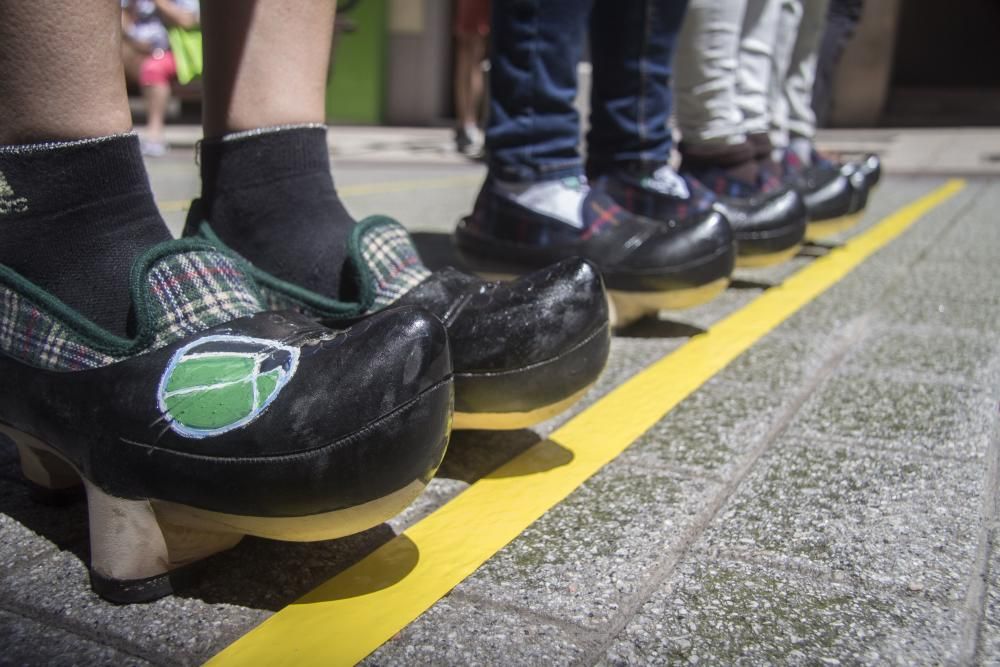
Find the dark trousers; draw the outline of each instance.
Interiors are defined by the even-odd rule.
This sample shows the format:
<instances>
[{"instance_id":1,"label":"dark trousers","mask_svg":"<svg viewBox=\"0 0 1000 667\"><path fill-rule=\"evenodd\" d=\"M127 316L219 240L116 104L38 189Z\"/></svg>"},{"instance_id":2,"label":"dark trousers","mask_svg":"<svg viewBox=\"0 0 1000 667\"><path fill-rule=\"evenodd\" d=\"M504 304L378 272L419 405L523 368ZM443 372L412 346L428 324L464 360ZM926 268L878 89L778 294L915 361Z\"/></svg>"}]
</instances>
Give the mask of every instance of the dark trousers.
<instances>
[{"instance_id":1,"label":"dark trousers","mask_svg":"<svg viewBox=\"0 0 1000 667\"><path fill-rule=\"evenodd\" d=\"M577 149L581 123L573 102L577 91L577 66L582 56L585 38L589 32L593 70L590 128L587 139L587 172L598 175L619 165L641 162L664 164L670 156L671 140L667 122L671 107L670 86L672 55L688 0L494 0L490 81L491 104L486 139L491 175L502 179L526 182L580 175L585 167Z\"/></svg>"}]
</instances>

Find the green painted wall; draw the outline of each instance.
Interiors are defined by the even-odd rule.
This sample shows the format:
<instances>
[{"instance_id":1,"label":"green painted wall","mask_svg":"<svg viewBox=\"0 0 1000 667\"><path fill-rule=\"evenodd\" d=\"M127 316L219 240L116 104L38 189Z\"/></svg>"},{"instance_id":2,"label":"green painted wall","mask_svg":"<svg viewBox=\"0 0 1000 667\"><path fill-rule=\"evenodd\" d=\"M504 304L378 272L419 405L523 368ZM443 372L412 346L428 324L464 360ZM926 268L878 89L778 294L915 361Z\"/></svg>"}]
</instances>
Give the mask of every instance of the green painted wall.
<instances>
[{"instance_id":1,"label":"green painted wall","mask_svg":"<svg viewBox=\"0 0 1000 667\"><path fill-rule=\"evenodd\" d=\"M346 16L356 23L357 29L351 33L341 33L337 35L327 89L326 106L328 122L371 124L380 123L382 119L385 64L387 45L387 19L386 0L363 0Z\"/></svg>"}]
</instances>

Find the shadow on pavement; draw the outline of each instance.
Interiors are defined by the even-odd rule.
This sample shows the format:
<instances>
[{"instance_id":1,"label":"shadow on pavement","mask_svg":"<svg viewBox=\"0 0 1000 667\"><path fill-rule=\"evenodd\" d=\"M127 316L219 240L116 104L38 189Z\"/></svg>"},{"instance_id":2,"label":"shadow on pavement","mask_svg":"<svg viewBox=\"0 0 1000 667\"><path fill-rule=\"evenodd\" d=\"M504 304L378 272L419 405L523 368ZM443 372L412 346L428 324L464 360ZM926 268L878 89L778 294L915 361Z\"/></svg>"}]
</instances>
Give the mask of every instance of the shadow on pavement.
<instances>
[{"instance_id":1,"label":"shadow on pavement","mask_svg":"<svg viewBox=\"0 0 1000 667\"><path fill-rule=\"evenodd\" d=\"M210 558L199 565L196 576L190 584L176 592L176 596L201 600L207 603L224 603L264 610L277 611L305 595L396 537L392 528L385 523L367 531L335 540L306 543L284 542L248 537L233 549Z\"/></svg>"},{"instance_id":2,"label":"shadow on pavement","mask_svg":"<svg viewBox=\"0 0 1000 667\"><path fill-rule=\"evenodd\" d=\"M39 502L30 485L21 473L19 458L13 443L5 437L0 436L0 514L4 514L62 550L71 552L83 561L88 563L89 553L88 514L84 493L66 496L61 502Z\"/></svg>"},{"instance_id":3,"label":"shadow on pavement","mask_svg":"<svg viewBox=\"0 0 1000 667\"><path fill-rule=\"evenodd\" d=\"M705 333L706 329L683 322L661 319L651 316L646 316L624 327L614 331L614 336L621 338L686 338Z\"/></svg>"},{"instance_id":4,"label":"shadow on pavement","mask_svg":"<svg viewBox=\"0 0 1000 667\"><path fill-rule=\"evenodd\" d=\"M741 278L733 278L730 283L728 289L745 290L766 290L776 285L770 282Z\"/></svg>"},{"instance_id":5,"label":"shadow on pavement","mask_svg":"<svg viewBox=\"0 0 1000 667\"><path fill-rule=\"evenodd\" d=\"M436 476L463 481L471 484L487 475L541 441L540 437L532 430L523 429L514 431L454 431L445 456Z\"/></svg>"},{"instance_id":6,"label":"shadow on pavement","mask_svg":"<svg viewBox=\"0 0 1000 667\"><path fill-rule=\"evenodd\" d=\"M415 232L411 235L421 258L430 270L437 270L449 266L471 272L472 270L458 252L454 244L450 233L432 232Z\"/></svg>"},{"instance_id":7,"label":"shadow on pavement","mask_svg":"<svg viewBox=\"0 0 1000 667\"><path fill-rule=\"evenodd\" d=\"M398 583L416 567L420 557L419 547L405 535L401 535L375 552L363 564L334 581L329 582L312 591L300 601L304 604L354 598L370 594Z\"/></svg>"}]
</instances>

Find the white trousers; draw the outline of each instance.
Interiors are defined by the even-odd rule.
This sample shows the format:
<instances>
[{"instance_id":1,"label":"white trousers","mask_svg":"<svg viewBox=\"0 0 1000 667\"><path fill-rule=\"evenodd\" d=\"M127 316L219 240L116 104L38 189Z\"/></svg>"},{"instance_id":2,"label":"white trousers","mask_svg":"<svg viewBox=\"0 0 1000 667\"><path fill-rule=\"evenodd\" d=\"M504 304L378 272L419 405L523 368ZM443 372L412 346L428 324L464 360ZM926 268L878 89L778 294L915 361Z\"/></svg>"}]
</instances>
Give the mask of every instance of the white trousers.
<instances>
[{"instance_id":1,"label":"white trousers","mask_svg":"<svg viewBox=\"0 0 1000 667\"><path fill-rule=\"evenodd\" d=\"M684 141L692 143L742 144L748 134L767 133L782 146L787 145L789 133L812 138L816 122L811 109L811 93L814 80L819 42L824 25L828 0L691 0L680 34L674 65L674 80L677 124Z\"/></svg>"},{"instance_id":2,"label":"white trousers","mask_svg":"<svg viewBox=\"0 0 1000 667\"><path fill-rule=\"evenodd\" d=\"M769 95L771 115L770 139L776 147L787 147L791 135L813 140L815 132L816 119L812 107L812 93L815 80L819 49L825 25L829 0L780 0L779 39L775 50ZM783 39L785 35L795 35L794 40Z\"/></svg>"}]
</instances>

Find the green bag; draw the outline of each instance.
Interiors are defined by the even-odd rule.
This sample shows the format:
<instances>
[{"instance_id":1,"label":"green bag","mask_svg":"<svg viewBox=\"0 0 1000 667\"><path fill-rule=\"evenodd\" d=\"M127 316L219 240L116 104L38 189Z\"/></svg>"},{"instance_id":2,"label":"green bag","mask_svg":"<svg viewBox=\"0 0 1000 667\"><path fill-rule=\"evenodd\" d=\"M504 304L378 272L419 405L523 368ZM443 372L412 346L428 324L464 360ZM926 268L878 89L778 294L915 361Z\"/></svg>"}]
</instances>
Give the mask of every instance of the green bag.
<instances>
[{"instance_id":1,"label":"green bag","mask_svg":"<svg viewBox=\"0 0 1000 667\"><path fill-rule=\"evenodd\" d=\"M194 79L202 75L203 69L202 34L200 28L186 29L172 26L168 31L170 45L176 64L178 81L183 85L189 83Z\"/></svg>"}]
</instances>

